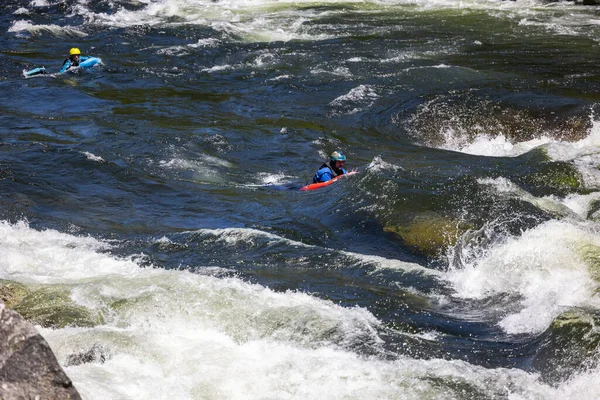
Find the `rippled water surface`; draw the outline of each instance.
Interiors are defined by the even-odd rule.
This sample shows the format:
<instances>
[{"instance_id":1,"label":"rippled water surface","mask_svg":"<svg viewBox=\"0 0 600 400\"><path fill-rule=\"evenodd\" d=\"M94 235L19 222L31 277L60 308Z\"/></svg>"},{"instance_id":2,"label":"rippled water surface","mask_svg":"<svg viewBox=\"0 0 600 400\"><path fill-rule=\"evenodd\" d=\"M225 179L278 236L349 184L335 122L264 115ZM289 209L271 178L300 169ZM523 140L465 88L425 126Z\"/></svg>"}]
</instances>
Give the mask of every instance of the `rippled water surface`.
<instances>
[{"instance_id":1,"label":"rippled water surface","mask_svg":"<svg viewBox=\"0 0 600 400\"><path fill-rule=\"evenodd\" d=\"M9 1L0 6L0 219L0 280L16 290L11 306L36 324L83 397L89 399L540 399L599 398L600 246L600 125L596 114L600 100L600 8L571 2L503 1L248 1L162 0L148 1ZM347 154L346 167L359 173L316 191L298 191L336 148ZM102 60L100 67L58 75L71 46ZM43 65L50 74L25 79L23 72Z\"/></svg>"}]
</instances>

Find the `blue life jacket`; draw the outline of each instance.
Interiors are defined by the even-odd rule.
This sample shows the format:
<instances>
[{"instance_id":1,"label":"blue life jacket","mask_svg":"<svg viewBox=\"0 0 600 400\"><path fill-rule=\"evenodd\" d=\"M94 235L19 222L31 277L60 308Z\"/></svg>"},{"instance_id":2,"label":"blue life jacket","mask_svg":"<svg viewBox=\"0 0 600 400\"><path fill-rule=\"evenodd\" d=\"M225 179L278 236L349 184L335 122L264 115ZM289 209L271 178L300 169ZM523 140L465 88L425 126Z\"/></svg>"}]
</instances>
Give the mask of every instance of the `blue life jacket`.
<instances>
[{"instance_id":1,"label":"blue life jacket","mask_svg":"<svg viewBox=\"0 0 600 400\"><path fill-rule=\"evenodd\" d=\"M65 72L70 68L79 66L79 63L85 61L91 57L89 56L80 56L79 61L80 62L76 64L72 62L70 58L68 58L65 60L61 69L59 72L61 74Z\"/></svg>"},{"instance_id":2,"label":"blue life jacket","mask_svg":"<svg viewBox=\"0 0 600 400\"><path fill-rule=\"evenodd\" d=\"M325 163L319 169L316 173L313 179L313 183L325 182L330 180L334 177L342 174L346 174L348 172L344 168L340 168L341 174L336 173L331 166Z\"/></svg>"}]
</instances>

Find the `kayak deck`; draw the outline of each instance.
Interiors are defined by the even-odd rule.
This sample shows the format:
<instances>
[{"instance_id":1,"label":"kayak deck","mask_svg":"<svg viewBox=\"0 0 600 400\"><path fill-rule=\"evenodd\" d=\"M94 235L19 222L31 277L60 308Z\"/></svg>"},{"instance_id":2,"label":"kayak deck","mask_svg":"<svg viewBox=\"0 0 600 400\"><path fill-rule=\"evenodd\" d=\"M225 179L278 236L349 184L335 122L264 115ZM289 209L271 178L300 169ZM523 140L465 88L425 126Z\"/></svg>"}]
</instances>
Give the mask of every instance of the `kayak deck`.
<instances>
[{"instance_id":1,"label":"kayak deck","mask_svg":"<svg viewBox=\"0 0 600 400\"><path fill-rule=\"evenodd\" d=\"M300 188L299 190L304 191L309 191L314 190L331 185L332 184L342 178L346 176L355 174L356 172L357 171L352 171L345 174L336 176L330 180L323 182L314 183L306 185Z\"/></svg>"}]
</instances>

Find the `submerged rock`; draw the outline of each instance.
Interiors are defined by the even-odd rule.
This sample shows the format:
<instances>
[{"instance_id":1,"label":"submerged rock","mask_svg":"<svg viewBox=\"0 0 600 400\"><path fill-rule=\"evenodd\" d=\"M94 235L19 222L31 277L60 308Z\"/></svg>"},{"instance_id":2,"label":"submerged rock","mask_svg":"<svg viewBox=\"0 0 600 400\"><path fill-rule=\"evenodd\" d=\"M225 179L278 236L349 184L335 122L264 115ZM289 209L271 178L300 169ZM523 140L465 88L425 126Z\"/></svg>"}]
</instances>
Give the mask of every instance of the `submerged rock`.
<instances>
[{"instance_id":1,"label":"submerged rock","mask_svg":"<svg viewBox=\"0 0 600 400\"><path fill-rule=\"evenodd\" d=\"M583 187L583 178L581 174L575 166L569 163L563 162L547 162L524 171L522 175L514 178L516 182L530 192L537 196L558 195L562 196L576 192Z\"/></svg>"},{"instance_id":2,"label":"submerged rock","mask_svg":"<svg viewBox=\"0 0 600 400\"><path fill-rule=\"evenodd\" d=\"M399 236L406 245L427 256L436 256L442 254L447 248L456 244L457 240L467 229L457 221L434 213L426 213L415 216L409 223L399 225L388 225L384 227L385 231L394 233Z\"/></svg>"},{"instance_id":3,"label":"submerged rock","mask_svg":"<svg viewBox=\"0 0 600 400\"><path fill-rule=\"evenodd\" d=\"M596 222L600 222L600 200L595 200L590 203L586 217Z\"/></svg>"},{"instance_id":4,"label":"submerged rock","mask_svg":"<svg viewBox=\"0 0 600 400\"><path fill-rule=\"evenodd\" d=\"M82 306L75 304L70 298L69 292L63 288L59 287L49 286L30 292L14 305L13 309L18 312L26 319L34 324L49 328L63 328L67 326L82 327L92 327L101 324L102 320L101 316L95 315L88 309Z\"/></svg>"},{"instance_id":5,"label":"submerged rock","mask_svg":"<svg viewBox=\"0 0 600 400\"><path fill-rule=\"evenodd\" d=\"M30 288L17 282L6 280L0 280L0 300L8 307L13 309L31 323L48 328L63 328L67 326L80 327L92 327L103 323L102 315L94 313L85 307L77 305L71 300L69 291L63 287L50 285L35 289Z\"/></svg>"},{"instance_id":6,"label":"submerged rock","mask_svg":"<svg viewBox=\"0 0 600 400\"><path fill-rule=\"evenodd\" d=\"M587 264L589 273L596 283L595 291L596 293L600 292L600 247L590 243L580 243L577 248L578 252L586 263Z\"/></svg>"},{"instance_id":7,"label":"submerged rock","mask_svg":"<svg viewBox=\"0 0 600 400\"><path fill-rule=\"evenodd\" d=\"M600 332L597 328L600 324L600 315L583 310L577 310L564 313L557 317L544 335L539 351L534 360L533 366L542 373L543 379L549 382L557 382L567 380L573 375L595 364L597 351L600 344Z\"/></svg>"},{"instance_id":8,"label":"submerged rock","mask_svg":"<svg viewBox=\"0 0 600 400\"><path fill-rule=\"evenodd\" d=\"M0 398L4 400L31 399L59 399L64 400L81 398L70 379L64 372L46 341L36 330L32 324L26 321L17 313L7 308L4 304L0 303L0 357Z\"/></svg>"},{"instance_id":9,"label":"submerged rock","mask_svg":"<svg viewBox=\"0 0 600 400\"><path fill-rule=\"evenodd\" d=\"M11 281L5 280L0 280L0 299L8 308L13 308L15 304L19 303L30 291L23 285L19 283Z\"/></svg>"}]
</instances>

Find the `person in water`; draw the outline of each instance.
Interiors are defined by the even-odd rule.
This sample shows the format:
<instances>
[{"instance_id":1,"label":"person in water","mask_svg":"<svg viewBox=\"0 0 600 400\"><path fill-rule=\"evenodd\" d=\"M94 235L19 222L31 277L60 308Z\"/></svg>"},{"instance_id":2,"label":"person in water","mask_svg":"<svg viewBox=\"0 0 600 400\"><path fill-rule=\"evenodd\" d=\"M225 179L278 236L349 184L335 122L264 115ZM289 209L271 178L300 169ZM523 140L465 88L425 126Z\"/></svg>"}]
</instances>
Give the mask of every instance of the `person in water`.
<instances>
[{"instance_id":1,"label":"person in water","mask_svg":"<svg viewBox=\"0 0 600 400\"><path fill-rule=\"evenodd\" d=\"M343 168L346 160L345 156L340 150L335 151L331 154L329 163L324 163L318 170L315 175L313 179L313 183L326 182L337 176L342 175L347 173L347 170Z\"/></svg>"},{"instance_id":2,"label":"person in water","mask_svg":"<svg viewBox=\"0 0 600 400\"><path fill-rule=\"evenodd\" d=\"M85 61L91 57L87 56L82 56L79 48L71 48L69 52L69 58L65 60L61 69L59 72L61 74L65 72L74 67L78 67L81 62Z\"/></svg>"}]
</instances>

